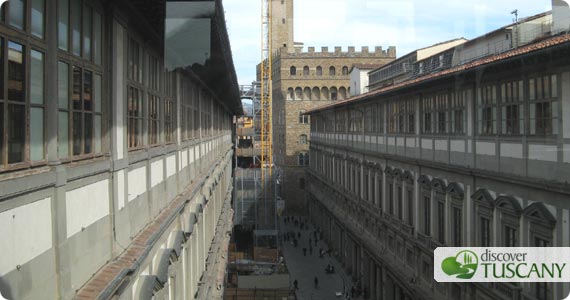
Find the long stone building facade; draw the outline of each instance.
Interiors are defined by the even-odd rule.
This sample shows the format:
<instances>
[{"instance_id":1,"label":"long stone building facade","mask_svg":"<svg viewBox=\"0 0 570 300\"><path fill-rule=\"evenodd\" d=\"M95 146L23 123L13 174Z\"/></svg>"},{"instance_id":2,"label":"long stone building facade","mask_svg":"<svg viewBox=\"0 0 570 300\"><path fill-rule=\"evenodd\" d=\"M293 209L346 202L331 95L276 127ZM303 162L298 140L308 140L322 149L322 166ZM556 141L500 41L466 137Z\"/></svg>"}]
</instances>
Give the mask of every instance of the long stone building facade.
<instances>
[{"instance_id":1,"label":"long stone building facade","mask_svg":"<svg viewBox=\"0 0 570 300\"><path fill-rule=\"evenodd\" d=\"M396 47L389 47L386 51L379 47L372 49L363 46L358 52L354 47L349 47L345 52L340 46L333 49L324 46L317 52L313 46L303 50L303 44L294 42L293 24L294 20L293 7L293 0L272 0L273 23L272 42L272 47L274 51L272 68L273 72L273 135L274 163L280 175L281 195L286 204L286 209L292 212L299 212L304 211L306 204L304 200L305 176L305 170L309 163L308 149L309 129L309 117L302 115L305 111L338 101L350 98L350 78L349 71L354 64L367 64L382 65L394 60L396 56Z\"/></svg>"},{"instance_id":2,"label":"long stone building facade","mask_svg":"<svg viewBox=\"0 0 570 300\"><path fill-rule=\"evenodd\" d=\"M218 264L224 265L220 252L227 248L233 213L231 207L233 139L232 118L242 112L221 1L177 2L178 17L194 18L205 11L210 13L184 28L174 28L166 20L173 10L166 1L119 0L115 1L13 0L3 4L0 25L1 69L0 90L0 293L6 299L214 299L218 284L223 285L223 267L220 276ZM169 39L180 40L177 35L191 30L208 38L191 42L207 41L202 46L209 51L206 61L168 68ZM209 26L194 26L200 22Z\"/></svg>"},{"instance_id":3,"label":"long stone building facade","mask_svg":"<svg viewBox=\"0 0 570 300\"><path fill-rule=\"evenodd\" d=\"M323 230L324 238L357 284L361 285L370 299L488 299L539 300L562 299L570 293L569 283L438 283L434 279L433 249L442 246L566 247L570 246L570 140L570 38L555 28L567 28L551 18L536 27L553 26L523 45L511 45L500 51L471 59L467 62L451 64L455 57L486 48L488 35L416 63L410 68L414 73L408 80L381 88L342 102L311 110L310 165L306 175L310 218ZM437 62L442 58L449 60L449 64ZM504 39L504 32L494 32L499 35Z\"/></svg>"}]
</instances>

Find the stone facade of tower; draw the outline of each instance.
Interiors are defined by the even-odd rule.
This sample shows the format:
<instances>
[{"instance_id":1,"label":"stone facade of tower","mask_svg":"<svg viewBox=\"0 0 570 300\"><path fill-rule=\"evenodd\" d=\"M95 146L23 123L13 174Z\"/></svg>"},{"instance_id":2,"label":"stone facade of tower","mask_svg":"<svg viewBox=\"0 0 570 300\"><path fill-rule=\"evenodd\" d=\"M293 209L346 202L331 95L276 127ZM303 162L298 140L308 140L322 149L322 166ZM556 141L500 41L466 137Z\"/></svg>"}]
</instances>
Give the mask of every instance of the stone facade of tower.
<instances>
[{"instance_id":1,"label":"stone facade of tower","mask_svg":"<svg viewBox=\"0 0 570 300\"><path fill-rule=\"evenodd\" d=\"M270 0L272 4L272 49L275 51L281 48L294 48L294 13L293 0Z\"/></svg>"},{"instance_id":2,"label":"stone facade of tower","mask_svg":"<svg viewBox=\"0 0 570 300\"><path fill-rule=\"evenodd\" d=\"M293 0L273 0L272 15L273 62L272 66L273 84L273 138L274 162L281 175L279 182L281 197L285 200L287 213L295 212L300 213L305 213L306 201L304 188L305 182L305 169L308 164L309 140L309 119L305 116L301 116L302 112L338 101L346 99L350 93L350 80L349 71L353 64L374 64L381 65L393 61L396 57L396 47L390 47L386 50L376 46L373 51L364 46L360 51L356 51L354 47L350 47L345 51L339 46L329 51L328 47L322 47L320 51L315 51L315 47L308 47L306 51L294 43L293 22Z\"/></svg>"}]
</instances>

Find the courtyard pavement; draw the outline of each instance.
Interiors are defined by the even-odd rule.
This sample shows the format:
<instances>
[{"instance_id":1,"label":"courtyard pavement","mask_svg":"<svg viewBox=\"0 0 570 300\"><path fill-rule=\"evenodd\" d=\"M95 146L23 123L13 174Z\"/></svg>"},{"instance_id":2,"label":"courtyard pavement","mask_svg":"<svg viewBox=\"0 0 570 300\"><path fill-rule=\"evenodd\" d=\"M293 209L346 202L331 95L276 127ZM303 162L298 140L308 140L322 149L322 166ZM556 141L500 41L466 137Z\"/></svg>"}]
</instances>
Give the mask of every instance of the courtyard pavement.
<instances>
[{"instance_id":1,"label":"courtyard pavement","mask_svg":"<svg viewBox=\"0 0 570 300\"><path fill-rule=\"evenodd\" d=\"M298 288L296 291L297 299L302 300L324 300L345 299L343 291L343 288L350 293L351 285L350 277L345 274L340 264L334 257L326 254L321 259L319 256L319 249L328 250L327 245L322 241L318 241L315 246L315 238L314 234L315 228L312 224L308 224L308 228L302 230L291 221L286 225L282 217L281 224L281 231L284 235L288 232L294 232L295 237L298 241L297 247L294 247L292 239L283 241L283 252L287 267L290 275L291 287L295 286L293 283L296 279L298 283ZM335 267L335 274L326 274L325 269L329 263ZM312 245L312 255L309 250L309 239L311 239ZM316 276L318 280L318 288L315 288L314 280ZM303 248L306 248L306 255L303 254ZM343 296L337 296L336 293L343 293ZM297 237L300 231L301 237Z\"/></svg>"}]
</instances>

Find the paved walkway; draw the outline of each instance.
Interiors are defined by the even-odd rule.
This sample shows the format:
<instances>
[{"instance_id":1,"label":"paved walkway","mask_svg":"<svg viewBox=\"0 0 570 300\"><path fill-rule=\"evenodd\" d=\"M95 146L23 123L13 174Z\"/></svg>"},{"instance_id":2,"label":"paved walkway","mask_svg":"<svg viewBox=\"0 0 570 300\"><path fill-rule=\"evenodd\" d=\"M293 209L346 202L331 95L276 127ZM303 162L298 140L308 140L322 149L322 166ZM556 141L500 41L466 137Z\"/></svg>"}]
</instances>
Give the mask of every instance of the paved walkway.
<instances>
[{"instance_id":1,"label":"paved walkway","mask_svg":"<svg viewBox=\"0 0 570 300\"><path fill-rule=\"evenodd\" d=\"M336 296L336 293L343 293L343 285L346 291L350 291L351 285L350 279L344 272L339 262L335 260L334 256L330 257L326 255L322 258L319 257L319 248L327 249L326 244L322 241L318 241L316 245L314 235L315 227L309 223L308 228L300 229L300 226L295 227L294 222L289 222L285 225L282 217L281 224L282 233L293 232L298 242L297 248L292 245L292 240L284 241L283 251L288 269L290 274L291 286L293 286L294 279L298 281L298 288L296 291L297 299L302 300L324 300L345 299L344 296ZM335 274L326 274L325 269L329 263L335 267ZM309 248L309 239L311 239L313 248L312 254L310 254ZM315 288L314 280L316 275L318 279L318 288ZM306 248L306 257L303 253L303 248ZM301 237L297 237L300 231Z\"/></svg>"}]
</instances>

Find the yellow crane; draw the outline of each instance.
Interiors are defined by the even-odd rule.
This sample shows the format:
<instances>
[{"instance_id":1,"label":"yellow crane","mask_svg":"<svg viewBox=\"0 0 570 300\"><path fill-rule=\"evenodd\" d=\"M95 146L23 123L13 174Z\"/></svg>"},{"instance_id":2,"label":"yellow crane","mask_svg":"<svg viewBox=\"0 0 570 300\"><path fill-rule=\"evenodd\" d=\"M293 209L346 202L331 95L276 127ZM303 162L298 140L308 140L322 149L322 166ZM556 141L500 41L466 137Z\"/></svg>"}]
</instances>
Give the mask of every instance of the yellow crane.
<instances>
[{"instance_id":1,"label":"yellow crane","mask_svg":"<svg viewBox=\"0 0 570 300\"><path fill-rule=\"evenodd\" d=\"M273 160L272 129L272 47L271 43L272 39L272 17L271 19L272 9L271 0L261 0L261 21L262 25L261 36L261 68L260 72L261 82L261 141L261 177L264 190L271 193ZM273 196L269 194L271 198Z\"/></svg>"}]
</instances>

